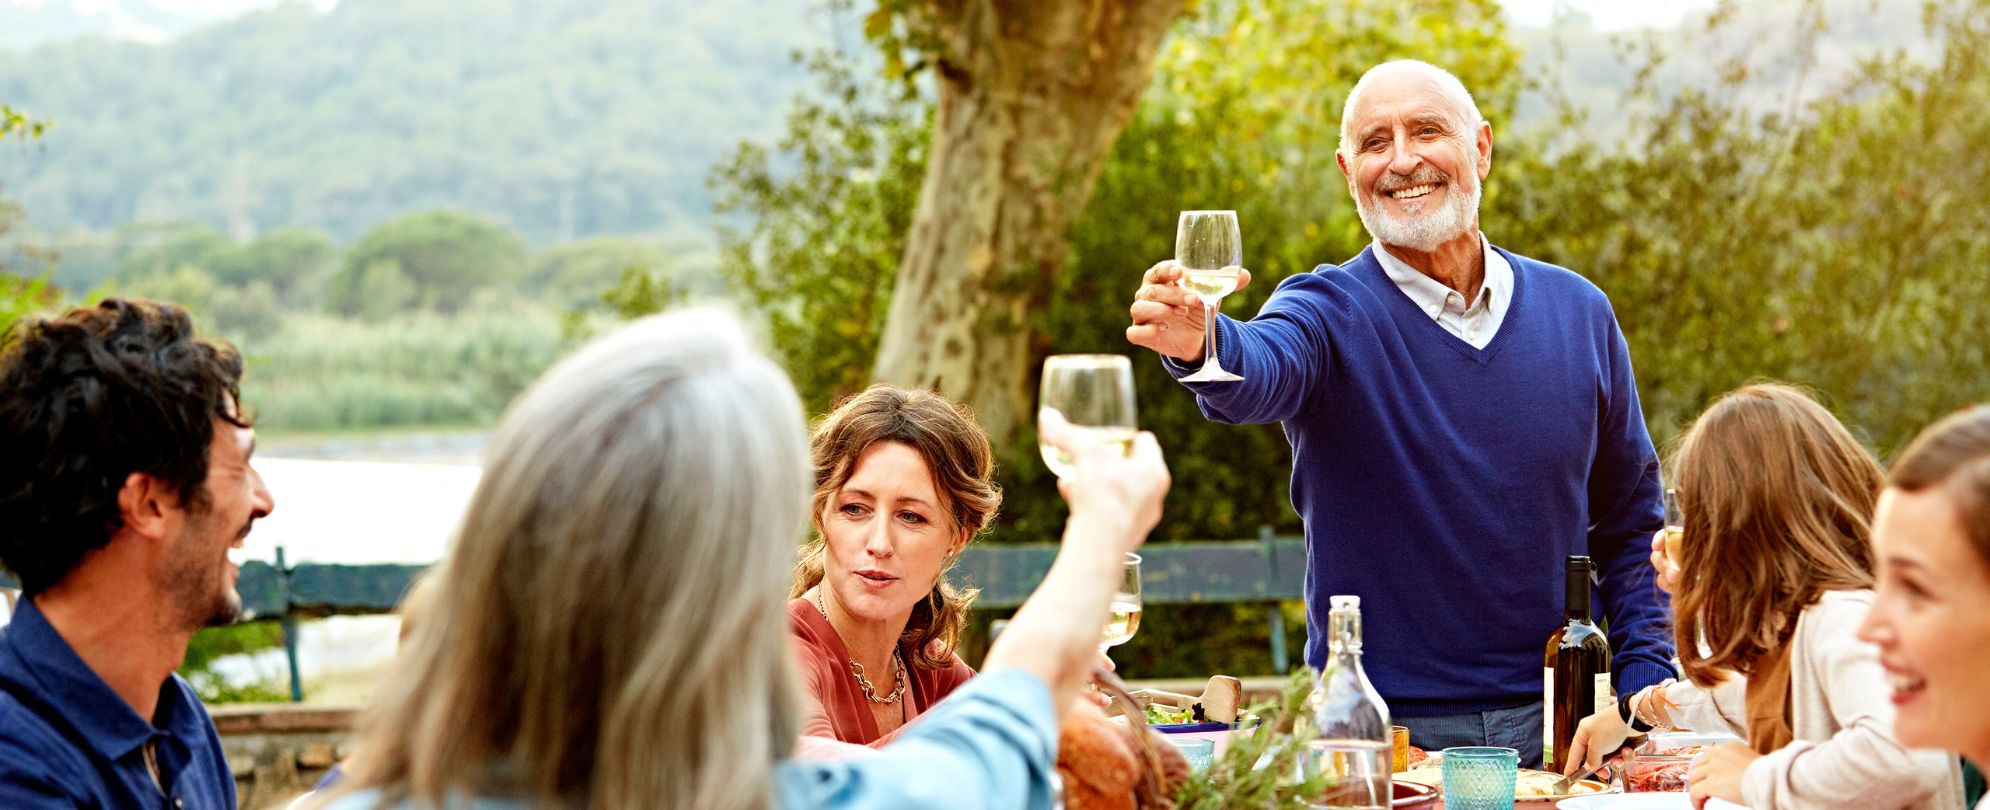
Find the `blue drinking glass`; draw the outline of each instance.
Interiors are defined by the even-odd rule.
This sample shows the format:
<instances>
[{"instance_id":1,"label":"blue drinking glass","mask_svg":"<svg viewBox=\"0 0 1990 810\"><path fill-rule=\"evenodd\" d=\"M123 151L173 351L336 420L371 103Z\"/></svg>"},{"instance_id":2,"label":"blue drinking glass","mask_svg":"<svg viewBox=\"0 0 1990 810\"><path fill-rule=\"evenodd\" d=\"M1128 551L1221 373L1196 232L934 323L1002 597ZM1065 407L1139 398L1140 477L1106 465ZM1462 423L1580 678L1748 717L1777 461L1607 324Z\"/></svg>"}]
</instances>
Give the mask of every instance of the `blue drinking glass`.
<instances>
[{"instance_id":1,"label":"blue drinking glass","mask_svg":"<svg viewBox=\"0 0 1990 810\"><path fill-rule=\"evenodd\" d=\"M1444 800L1447 810L1514 810L1518 756L1516 749L1497 747L1455 747L1443 749L1442 776Z\"/></svg>"},{"instance_id":2,"label":"blue drinking glass","mask_svg":"<svg viewBox=\"0 0 1990 810\"><path fill-rule=\"evenodd\" d=\"M1186 738L1173 735L1164 735L1168 743L1172 744L1186 759L1193 772L1200 773L1207 771L1214 759L1214 740L1206 738Z\"/></svg>"}]
</instances>

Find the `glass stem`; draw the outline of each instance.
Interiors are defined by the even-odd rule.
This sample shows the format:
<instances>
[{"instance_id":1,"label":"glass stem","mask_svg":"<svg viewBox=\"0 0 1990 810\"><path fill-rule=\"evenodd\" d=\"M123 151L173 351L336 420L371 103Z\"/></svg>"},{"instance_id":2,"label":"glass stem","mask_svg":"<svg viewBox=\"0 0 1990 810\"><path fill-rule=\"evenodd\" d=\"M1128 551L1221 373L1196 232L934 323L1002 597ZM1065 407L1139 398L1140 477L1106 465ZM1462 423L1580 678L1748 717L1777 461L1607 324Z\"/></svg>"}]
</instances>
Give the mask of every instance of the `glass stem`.
<instances>
[{"instance_id":1,"label":"glass stem","mask_svg":"<svg viewBox=\"0 0 1990 810\"><path fill-rule=\"evenodd\" d=\"M1201 300L1205 310L1206 355L1205 366L1221 368L1216 358L1216 348L1214 340L1214 326L1213 321L1215 308L1206 300Z\"/></svg>"}]
</instances>

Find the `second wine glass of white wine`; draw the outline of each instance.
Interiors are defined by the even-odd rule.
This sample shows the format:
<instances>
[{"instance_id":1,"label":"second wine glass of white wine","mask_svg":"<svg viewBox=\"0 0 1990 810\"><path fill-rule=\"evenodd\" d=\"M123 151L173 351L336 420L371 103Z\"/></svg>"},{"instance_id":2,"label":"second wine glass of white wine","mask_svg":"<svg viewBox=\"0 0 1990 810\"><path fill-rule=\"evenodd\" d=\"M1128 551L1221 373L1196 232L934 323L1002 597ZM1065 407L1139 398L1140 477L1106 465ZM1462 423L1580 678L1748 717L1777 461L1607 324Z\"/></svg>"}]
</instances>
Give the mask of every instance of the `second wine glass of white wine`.
<instances>
[{"instance_id":1,"label":"second wine glass of white wine","mask_svg":"<svg viewBox=\"0 0 1990 810\"><path fill-rule=\"evenodd\" d=\"M1143 608L1141 589L1141 556L1129 552L1124 555L1120 580L1110 604L1108 620L1102 632L1101 651L1128 641L1136 634L1139 627Z\"/></svg>"},{"instance_id":2,"label":"second wine glass of white wine","mask_svg":"<svg viewBox=\"0 0 1990 810\"><path fill-rule=\"evenodd\" d=\"M1675 567L1679 565L1684 531L1683 511L1679 503L1676 489L1665 489L1663 496L1665 547L1666 556Z\"/></svg>"},{"instance_id":3,"label":"second wine glass of white wine","mask_svg":"<svg viewBox=\"0 0 1990 810\"><path fill-rule=\"evenodd\" d=\"M1046 359L1042 370L1040 408L1057 411L1068 424L1080 441L1109 443L1123 453L1130 453L1137 430L1131 364L1126 356L1103 354L1052 355ZM1067 450L1054 447L1039 437L1039 450L1046 464L1059 478L1069 478L1074 472L1074 458Z\"/></svg>"}]
</instances>

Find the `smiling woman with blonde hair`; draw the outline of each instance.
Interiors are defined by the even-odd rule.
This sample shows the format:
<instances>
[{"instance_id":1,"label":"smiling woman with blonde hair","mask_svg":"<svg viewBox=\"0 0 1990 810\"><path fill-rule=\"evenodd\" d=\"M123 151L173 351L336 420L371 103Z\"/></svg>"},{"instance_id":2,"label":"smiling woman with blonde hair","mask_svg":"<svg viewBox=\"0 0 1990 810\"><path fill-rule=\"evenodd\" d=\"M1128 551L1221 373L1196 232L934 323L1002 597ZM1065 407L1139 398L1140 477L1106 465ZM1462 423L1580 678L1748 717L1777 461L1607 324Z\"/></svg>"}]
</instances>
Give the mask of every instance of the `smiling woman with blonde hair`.
<instances>
[{"instance_id":1,"label":"smiling woman with blonde hair","mask_svg":"<svg viewBox=\"0 0 1990 810\"><path fill-rule=\"evenodd\" d=\"M432 603L360 725L346 781L328 801L339 810L379 807L560 808L1050 807L1058 707L1068 704L1088 677L1120 559L1155 525L1169 478L1151 434L1143 434L1131 458L1051 436L1081 456L1081 474L1066 489L1071 511L1058 559L991 651L982 674L876 756L842 763L791 760L803 718L781 596L809 499L810 484L800 403L783 373L750 345L732 316L696 311L641 319L586 346L550 370L515 403L491 441L482 478L433 586Z\"/></svg>"}]
</instances>

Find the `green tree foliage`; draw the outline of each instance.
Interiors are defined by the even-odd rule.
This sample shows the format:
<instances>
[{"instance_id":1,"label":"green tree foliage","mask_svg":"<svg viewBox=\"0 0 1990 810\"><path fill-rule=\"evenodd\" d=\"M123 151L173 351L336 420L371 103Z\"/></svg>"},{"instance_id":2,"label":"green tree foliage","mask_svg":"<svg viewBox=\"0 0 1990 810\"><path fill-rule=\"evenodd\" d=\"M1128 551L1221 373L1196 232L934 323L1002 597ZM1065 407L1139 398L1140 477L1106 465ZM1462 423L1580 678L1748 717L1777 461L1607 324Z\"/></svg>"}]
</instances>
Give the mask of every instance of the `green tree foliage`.
<instances>
[{"instance_id":1,"label":"green tree foliage","mask_svg":"<svg viewBox=\"0 0 1990 810\"><path fill-rule=\"evenodd\" d=\"M169 273L186 266L209 272L237 248L234 241L204 224L187 220L164 221L131 223L119 228L115 258L115 279L126 282L148 276Z\"/></svg>"},{"instance_id":2,"label":"green tree foliage","mask_svg":"<svg viewBox=\"0 0 1990 810\"><path fill-rule=\"evenodd\" d=\"M54 305L59 297L45 277L27 278L7 270L7 257L0 252L0 351L4 351L13 338L15 324L25 316ZM46 122L30 119L7 105L0 105L0 144L10 137L17 137L24 141L40 137L46 129ZM23 213L19 204L0 196L0 240L4 238L20 219Z\"/></svg>"},{"instance_id":3,"label":"green tree foliage","mask_svg":"<svg viewBox=\"0 0 1990 810\"><path fill-rule=\"evenodd\" d=\"M477 290L508 287L524 275L526 253L523 240L516 234L474 214L450 209L406 215L380 225L358 240L346 253L344 271L334 280L329 301L336 312L357 316L376 306L368 297L381 288L368 287L392 272L403 276L413 289L409 301L422 308L454 313L468 305Z\"/></svg>"},{"instance_id":4,"label":"green tree foliage","mask_svg":"<svg viewBox=\"0 0 1990 810\"><path fill-rule=\"evenodd\" d=\"M325 287L338 266L339 251L328 235L319 230L291 227L272 231L219 257L210 269L219 283L237 288L265 282L278 307L302 310L316 308L320 303Z\"/></svg>"},{"instance_id":5,"label":"green tree foliage","mask_svg":"<svg viewBox=\"0 0 1990 810\"><path fill-rule=\"evenodd\" d=\"M404 312L374 323L318 315L292 314L285 316L280 330L266 339L243 344L247 366L243 387L244 400L259 409L259 427L272 432L327 432L388 427L472 427L493 425L510 401L570 346L561 333L560 317L549 308L495 303L462 313Z\"/></svg>"},{"instance_id":6,"label":"green tree foliage","mask_svg":"<svg viewBox=\"0 0 1990 810\"><path fill-rule=\"evenodd\" d=\"M1924 62L1897 56L1874 61L1812 105L1781 113L1740 110L1733 100L1750 63L1737 61L1722 84L1685 92L1630 125L1639 138L1622 149L1597 149L1583 141L1590 124L1572 117L1561 141L1525 143L1496 159L1495 176L1505 178L1486 221L1493 238L1585 273L1610 294L1632 348L1648 421L1661 442L1675 434L1715 395L1761 376L1813 385L1847 422L1865 430L1880 451L1896 450L1920 427L1962 404L1990 399L1990 321L1976 311L1990 296L1990 243L1983 239L1990 201L1976 191L1990 176L1980 145L1990 141L1990 60L1990 1L1957 0L1930 6L1929 21L1940 56Z\"/></svg>"},{"instance_id":7,"label":"green tree foliage","mask_svg":"<svg viewBox=\"0 0 1990 810\"><path fill-rule=\"evenodd\" d=\"M212 311L217 285L211 274L193 264L179 264L171 266L162 266L142 271L118 284L118 293L126 296L173 302L200 317Z\"/></svg>"},{"instance_id":8,"label":"green tree foliage","mask_svg":"<svg viewBox=\"0 0 1990 810\"><path fill-rule=\"evenodd\" d=\"M280 675L272 675L244 684L231 683L215 669L215 663L224 656L252 654L282 647L282 630L276 622L263 621L202 629L191 639L177 673L185 677L205 703L250 702L283 702L289 700L288 688Z\"/></svg>"},{"instance_id":9,"label":"green tree foliage","mask_svg":"<svg viewBox=\"0 0 1990 810\"><path fill-rule=\"evenodd\" d=\"M38 138L44 134L48 126L48 122L29 118L24 114L4 104L0 104L0 141L17 136L24 140Z\"/></svg>"},{"instance_id":10,"label":"green tree foliage","mask_svg":"<svg viewBox=\"0 0 1990 810\"><path fill-rule=\"evenodd\" d=\"M784 138L773 149L748 141L714 171L713 183L718 193L719 272L758 309L776 346L811 411L825 411L834 399L865 388L889 306L889 295L923 175L932 106L909 86L863 74L852 62L825 51L806 60L819 85L814 93L797 98Z\"/></svg>"},{"instance_id":11,"label":"green tree foliage","mask_svg":"<svg viewBox=\"0 0 1990 810\"><path fill-rule=\"evenodd\" d=\"M672 298L713 297L724 295L727 286L714 270L716 259L706 239L683 235L672 238L652 239L601 236L549 247L534 257L525 287L547 303L568 309L599 309L612 303L604 303L602 291L614 288L626 278L640 278L630 283L648 285ZM631 303L639 311L644 305Z\"/></svg>"}]
</instances>

